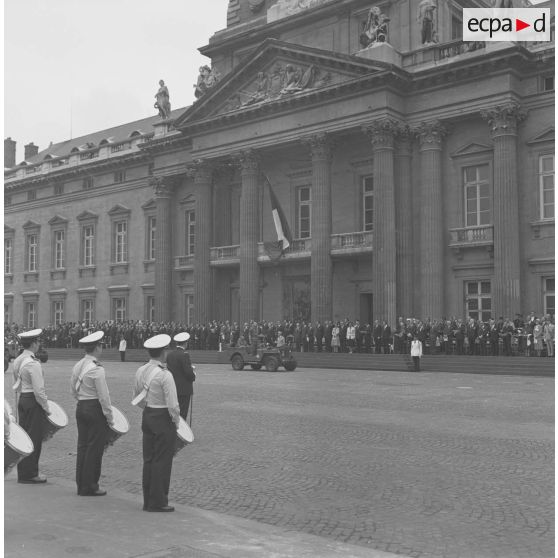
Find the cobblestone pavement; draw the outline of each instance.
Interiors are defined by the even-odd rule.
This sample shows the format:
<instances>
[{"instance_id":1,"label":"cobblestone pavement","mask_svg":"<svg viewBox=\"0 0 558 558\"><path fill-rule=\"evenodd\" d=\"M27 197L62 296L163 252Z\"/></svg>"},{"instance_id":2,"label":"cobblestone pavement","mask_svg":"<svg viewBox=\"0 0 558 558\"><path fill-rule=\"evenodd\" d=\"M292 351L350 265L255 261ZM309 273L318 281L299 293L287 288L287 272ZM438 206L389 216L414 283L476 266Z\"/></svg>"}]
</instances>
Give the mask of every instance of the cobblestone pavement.
<instances>
[{"instance_id":1,"label":"cobblestone pavement","mask_svg":"<svg viewBox=\"0 0 558 558\"><path fill-rule=\"evenodd\" d=\"M174 458L170 502L182 503L371 548L419 558L547 558L554 556L554 379L433 373L410 373L307 369L275 373L248 371L236 372L224 365L198 365L193 410L193 430L197 439ZM107 377L113 403L128 416L132 429L104 454L102 485L109 490L115 487L137 495L141 506L141 412L129 404L136 363L107 363ZM65 407L71 423L44 446L40 468L50 476L73 479L77 433L69 384L71 361L49 361L44 367L49 397ZM11 396L11 378L5 374L5 393Z\"/></svg>"}]
</instances>

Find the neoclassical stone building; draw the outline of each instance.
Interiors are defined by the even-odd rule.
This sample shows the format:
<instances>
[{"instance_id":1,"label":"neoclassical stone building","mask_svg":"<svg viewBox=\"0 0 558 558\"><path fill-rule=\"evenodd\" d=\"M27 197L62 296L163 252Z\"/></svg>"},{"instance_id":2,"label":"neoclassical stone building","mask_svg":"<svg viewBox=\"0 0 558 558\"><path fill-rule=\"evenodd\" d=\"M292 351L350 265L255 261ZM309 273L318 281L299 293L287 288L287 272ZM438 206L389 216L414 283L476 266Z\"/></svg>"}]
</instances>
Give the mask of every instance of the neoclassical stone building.
<instances>
[{"instance_id":1,"label":"neoclassical stone building","mask_svg":"<svg viewBox=\"0 0 558 558\"><path fill-rule=\"evenodd\" d=\"M438 318L445 316L506 317L533 311L554 313L554 43L462 43L461 8L488 5L482 0L334 0L229 0L227 28L214 34L201 52L211 58L211 66L201 70L194 104L163 119L155 116L57 144L39 152L33 144L26 146L26 160L5 171L5 319L34 327L61 321L144 319L196 323L215 319L240 321L287 318L385 320L393 324L399 315ZM268 179L289 223L293 240L280 259L266 248L275 238ZM12 140L4 140L9 160Z\"/></svg>"}]
</instances>

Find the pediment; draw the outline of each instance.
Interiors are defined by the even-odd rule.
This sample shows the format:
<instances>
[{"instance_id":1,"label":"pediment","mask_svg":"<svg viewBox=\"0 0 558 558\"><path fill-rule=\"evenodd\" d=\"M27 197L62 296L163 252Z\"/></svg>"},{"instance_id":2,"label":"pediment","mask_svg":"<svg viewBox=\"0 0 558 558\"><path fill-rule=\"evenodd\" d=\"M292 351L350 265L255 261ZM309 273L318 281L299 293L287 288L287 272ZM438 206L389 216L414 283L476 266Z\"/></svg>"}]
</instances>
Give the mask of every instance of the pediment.
<instances>
[{"instance_id":1,"label":"pediment","mask_svg":"<svg viewBox=\"0 0 558 558\"><path fill-rule=\"evenodd\" d=\"M40 224L33 221L32 220L28 220L22 227L24 229L29 229L40 228Z\"/></svg>"},{"instance_id":2,"label":"pediment","mask_svg":"<svg viewBox=\"0 0 558 558\"><path fill-rule=\"evenodd\" d=\"M52 218L48 221L48 224L52 226L53 225L58 225L67 224L69 220L57 214Z\"/></svg>"},{"instance_id":3,"label":"pediment","mask_svg":"<svg viewBox=\"0 0 558 558\"><path fill-rule=\"evenodd\" d=\"M156 209L156 202L154 198L152 198L141 206L144 211L146 211Z\"/></svg>"},{"instance_id":4,"label":"pediment","mask_svg":"<svg viewBox=\"0 0 558 558\"><path fill-rule=\"evenodd\" d=\"M4 234L5 236L10 235L15 233L15 229L11 227L7 226L9 225L4 225Z\"/></svg>"},{"instance_id":5,"label":"pediment","mask_svg":"<svg viewBox=\"0 0 558 558\"><path fill-rule=\"evenodd\" d=\"M131 210L127 207L120 204L116 204L113 208L108 211L108 214L112 216L114 215L123 214L127 214L131 212Z\"/></svg>"},{"instance_id":6,"label":"pediment","mask_svg":"<svg viewBox=\"0 0 558 558\"><path fill-rule=\"evenodd\" d=\"M325 89L335 87L343 83L350 82L364 76L388 70L391 65L354 56L335 53L329 51L287 43L273 39L266 39L250 56L246 61L242 62L210 89L175 121L174 126L178 129L183 129L196 122L227 114L243 112L297 98Z\"/></svg>"},{"instance_id":7,"label":"pediment","mask_svg":"<svg viewBox=\"0 0 558 558\"><path fill-rule=\"evenodd\" d=\"M552 126L539 133L533 137L529 139L526 143L530 145L533 144L548 142L555 142L555 131L553 126Z\"/></svg>"},{"instance_id":8,"label":"pediment","mask_svg":"<svg viewBox=\"0 0 558 558\"><path fill-rule=\"evenodd\" d=\"M98 219L98 215L97 214L87 210L85 210L76 217L78 221L90 220L94 220Z\"/></svg>"},{"instance_id":9,"label":"pediment","mask_svg":"<svg viewBox=\"0 0 558 558\"><path fill-rule=\"evenodd\" d=\"M490 145L478 142L471 142L462 146L450 155L453 158L473 155L482 154L493 151L493 147Z\"/></svg>"}]
</instances>

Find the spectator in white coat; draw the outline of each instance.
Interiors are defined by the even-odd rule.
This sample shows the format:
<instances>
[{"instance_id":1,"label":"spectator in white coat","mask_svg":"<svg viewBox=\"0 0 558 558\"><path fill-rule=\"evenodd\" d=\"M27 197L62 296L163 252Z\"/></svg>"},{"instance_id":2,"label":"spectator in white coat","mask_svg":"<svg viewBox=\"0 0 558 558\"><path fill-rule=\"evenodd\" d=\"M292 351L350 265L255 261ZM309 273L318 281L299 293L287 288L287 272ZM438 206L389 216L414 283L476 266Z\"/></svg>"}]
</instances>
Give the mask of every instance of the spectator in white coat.
<instances>
[{"instance_id":1,"label":"spectator in white coat","mask_svg":"<svg viewBox=\"0 0 558 558\"><path fill-rule=\"evenodd\" d=\"M420 360L422 356L422 343L417 336L414 336L411 345L411 354L413 361L414 365L414 369L416 372L420 372Z\"/></svg>"}]
</instances>

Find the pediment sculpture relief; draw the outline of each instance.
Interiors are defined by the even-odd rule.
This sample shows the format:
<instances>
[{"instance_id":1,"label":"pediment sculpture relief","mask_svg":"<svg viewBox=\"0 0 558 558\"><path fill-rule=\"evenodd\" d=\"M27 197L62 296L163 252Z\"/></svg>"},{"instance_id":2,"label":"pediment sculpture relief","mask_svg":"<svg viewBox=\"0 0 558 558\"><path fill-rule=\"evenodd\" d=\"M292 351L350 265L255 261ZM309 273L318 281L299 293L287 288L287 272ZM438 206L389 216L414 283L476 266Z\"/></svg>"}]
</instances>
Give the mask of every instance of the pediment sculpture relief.
<instances>
[{"instance_id":1,"label":"pediment sculpture relief","mask_svg":"<svg viewBox=\"0 0 558 558\"><path fill-rule=\"evenodd\" d=\"M225 108L228 111L260 103L267 102L315 88L327 85L331 80L331 73L322 71L315 65L311 65L306 68L288 63L284 65L277 62L269 72L259 71L256 78L247 90L241 90L230 98Z\"/></svg>"}]
</instances>

